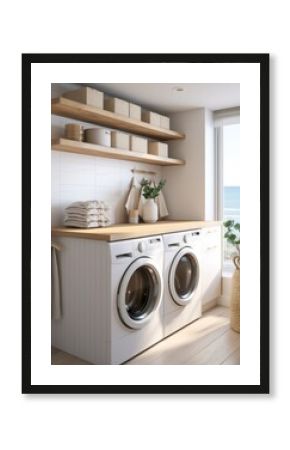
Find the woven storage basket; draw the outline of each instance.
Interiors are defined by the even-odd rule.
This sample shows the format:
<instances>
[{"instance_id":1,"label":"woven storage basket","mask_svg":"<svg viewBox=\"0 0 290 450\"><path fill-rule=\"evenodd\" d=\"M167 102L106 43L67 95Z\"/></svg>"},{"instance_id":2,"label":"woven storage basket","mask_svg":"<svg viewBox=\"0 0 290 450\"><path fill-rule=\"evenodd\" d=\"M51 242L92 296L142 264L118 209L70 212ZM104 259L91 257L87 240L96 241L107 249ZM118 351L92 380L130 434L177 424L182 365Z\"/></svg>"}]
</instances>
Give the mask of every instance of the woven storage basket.
<instances>
[{"instance_id":1,"label":"woven storage basket","mask_svg":"<svg viewBox=\"0 0 290 450\"><path fill-rule=\"evenodd\" d=\"M234 331L239 332L240 332L240 258L239 256L235 256L233 260L235 265L236 269L233 276L232 283L231 301L230 306L230 319L231 327Z\"/></svg>"}]
</instances>

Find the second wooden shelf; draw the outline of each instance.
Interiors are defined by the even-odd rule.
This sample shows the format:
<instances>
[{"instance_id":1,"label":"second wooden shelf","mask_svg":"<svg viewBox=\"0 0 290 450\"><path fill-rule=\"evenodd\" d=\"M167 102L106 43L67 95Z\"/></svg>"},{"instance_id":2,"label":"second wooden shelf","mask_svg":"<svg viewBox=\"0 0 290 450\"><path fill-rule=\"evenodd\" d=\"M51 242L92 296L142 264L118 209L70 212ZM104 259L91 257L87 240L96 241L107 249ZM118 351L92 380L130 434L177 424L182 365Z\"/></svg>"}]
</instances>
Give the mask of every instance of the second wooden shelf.
<instances>
[{"instance_id":1,"label":"second wooden shelf","mask_svg":"<svg viewBox=\"0 0 290 450\"><path fill-rule=\"evenodd\" d=\"M150 164L165 166L173 166L184 165L185 163L183 160L170 158L166 158L153 155L135 152L102 146L83 142L76 141L60 138L52 141L52 149L60 151L74 153L83 154L108 158L115 159L135 161Z\"/></svg>"}]
</instances>

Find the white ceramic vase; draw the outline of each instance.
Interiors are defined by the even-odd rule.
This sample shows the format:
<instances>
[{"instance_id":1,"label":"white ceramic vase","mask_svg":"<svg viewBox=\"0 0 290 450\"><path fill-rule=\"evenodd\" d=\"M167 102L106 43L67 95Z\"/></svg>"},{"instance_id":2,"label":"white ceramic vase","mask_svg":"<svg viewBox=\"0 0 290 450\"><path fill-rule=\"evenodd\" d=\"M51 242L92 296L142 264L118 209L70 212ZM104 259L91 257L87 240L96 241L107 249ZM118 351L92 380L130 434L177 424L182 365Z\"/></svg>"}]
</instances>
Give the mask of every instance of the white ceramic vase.
<instances>
[{"instance_id":1,"label":"white ceramic vase","mask_svg":"<svg viewBox=\"0 0 290 450\"><path fill-rule=\"evenodd\" d=\"M157 204L153 198L148 198L150 199L147 199L143 207L143 221L147 223L153 223L157 222L158 218L158 208Z\"/></svg>"}]
</instances>

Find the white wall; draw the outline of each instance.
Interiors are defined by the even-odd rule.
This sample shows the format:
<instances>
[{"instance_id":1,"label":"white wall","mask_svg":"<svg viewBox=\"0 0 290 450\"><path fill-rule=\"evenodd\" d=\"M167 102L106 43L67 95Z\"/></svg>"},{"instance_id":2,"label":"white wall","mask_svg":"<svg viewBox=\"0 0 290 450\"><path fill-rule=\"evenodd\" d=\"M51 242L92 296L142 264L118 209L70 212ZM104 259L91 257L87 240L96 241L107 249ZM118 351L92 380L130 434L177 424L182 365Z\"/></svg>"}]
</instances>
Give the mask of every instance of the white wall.
<instances>
[{"instance_id":1,"label":"white wall","mask_svg":"<svg viewBox=\"0 0 290 450\"><path fill-rule=\"evenodd\" d=\"M178 167L169 167L164 169L164 175L167 180L167 182L164 190L170 211L170 218L178 220L184 219L191 220L211 220L215 219L215 199L214 140L213 117L211 112L203 108L193 110L179 113L175 113L170 116L171 120L171 127L176 130L185 133L186 137L184 140L172 141L171 146L171 156L186 160L186 165Z\"/></svg>"},{"instance_id":2,"label":"white wall","mask_svg":"<svg viewBox=\"0 0 290 450\"><path fill-rule=\"evenodd\" d=\"M63 224L64 212L65 207L75 201L84 201L92 199L103 200L109 203L112 209L112 219L113 223L127 222L127 218L124 207L132 176L131 169L134 168L149 170L157 172L156 176L157 180L161 177L162 171L161 167L128 161L116 160L90 156L67 153L56 151L52 151L51 158L51 197L52 211L51 218L52 226L59 226ZM64 118L52 115L52 138L63 136L65 123L81 123L70 119ZM66 90L72 89L78 85L61 85L57 84L52 86L52 97L56 97L62 94ZM83 124L90 128L96 125L90 124ZM143 177L139 174L138 179Z\"/></svg>"}]
</instances>

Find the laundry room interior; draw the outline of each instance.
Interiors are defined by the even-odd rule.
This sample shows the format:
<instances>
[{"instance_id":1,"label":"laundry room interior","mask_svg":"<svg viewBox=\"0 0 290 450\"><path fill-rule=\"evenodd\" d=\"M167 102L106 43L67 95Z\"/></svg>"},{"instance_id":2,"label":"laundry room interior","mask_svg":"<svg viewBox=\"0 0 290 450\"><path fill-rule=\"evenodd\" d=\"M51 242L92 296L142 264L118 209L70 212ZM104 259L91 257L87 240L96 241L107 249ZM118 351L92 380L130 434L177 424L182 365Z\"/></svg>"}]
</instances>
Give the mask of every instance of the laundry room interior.
<instances>
[{"instance_id":1,"label":"laundry room interior","mask_svg":"<svg viewBox=\"0 0 290 450\"><path fill-rule=\"evenodd\" d=\"M52 288L51 365L119 364L126 365L183 365L240 365L240 189L239 185L240 121L240 85L236 83L85 83L51 84L51 133L52 141L51 164L51 271Z\"/></svg>"}]
</instances>

